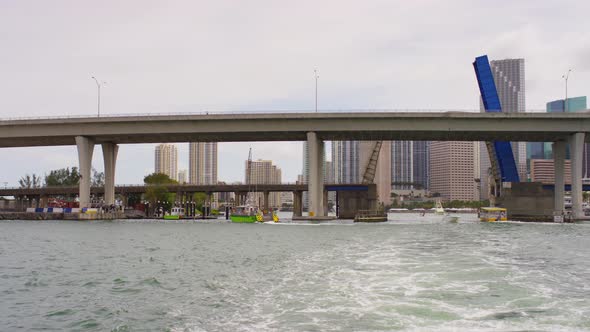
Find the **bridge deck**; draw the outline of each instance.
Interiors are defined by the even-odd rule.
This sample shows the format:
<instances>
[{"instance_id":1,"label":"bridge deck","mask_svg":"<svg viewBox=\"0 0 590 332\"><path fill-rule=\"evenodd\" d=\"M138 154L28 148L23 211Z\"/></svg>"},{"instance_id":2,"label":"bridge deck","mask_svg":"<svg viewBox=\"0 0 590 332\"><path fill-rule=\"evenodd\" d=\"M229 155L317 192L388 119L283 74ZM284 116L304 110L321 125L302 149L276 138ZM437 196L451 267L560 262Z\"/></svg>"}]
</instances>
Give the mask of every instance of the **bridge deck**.
<instances>
[{"instance_id":1,"label":"bridge deck","mask_svg":"<svg viewBox=\"0 0 590 332\"><path fill-rule=\"evenodd\" d=\"M203 141L229 142L244 141L304 141L308 131L315 131L319 139L326 140L444 140L477 141L505 140L514 141L549 141L563 140L575 132L590 132L590 113L518 113L418 112L406 113L392 112L362 113L283 113L144 116L23 120L10 120L0 121L0 147L75 145L75 136L89 136L97 143L110 142L118 144ZM590 142L590 134L585 139Z\"/></svg>"},{"instance_id":2,"label":"bridge deck","mask_svg":"<svg viewBox=\"0 0 590 332\"><path fill-rule=\"evenodd\" d=\"M238 192L242 193L251 192L262 192L266 191L273 192L279 192L308 191L308 184L259 184L257 185L169 185L165 186L169 192L208 192L212 193L219 192ZM0 189L0 196L28 196L51 195L74 195L79 193L79 186L64 186L62 187L17 188L10 188ZM368 190L368 185L358 184L325 184L325 190L330 191L364 191ZM145 193L148 187L144 185L129 185L125 186L115 186L115 192L119 194L141 193ZM91 187L91 193L96 194L100 194L104 193L104 187Z\"/></svg>"}]
</instances>

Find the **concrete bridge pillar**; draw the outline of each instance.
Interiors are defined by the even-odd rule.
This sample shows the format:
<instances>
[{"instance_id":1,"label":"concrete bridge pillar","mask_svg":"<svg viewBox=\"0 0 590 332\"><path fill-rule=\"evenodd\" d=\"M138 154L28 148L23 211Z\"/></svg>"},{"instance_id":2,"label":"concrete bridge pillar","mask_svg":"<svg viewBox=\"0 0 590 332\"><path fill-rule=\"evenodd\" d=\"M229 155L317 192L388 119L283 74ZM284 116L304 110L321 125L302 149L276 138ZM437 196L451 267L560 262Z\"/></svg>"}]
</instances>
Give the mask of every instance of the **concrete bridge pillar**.
<instances>
[{"instance_id":1,"label":"concrete bridge pillar","mask_svg":"<svg viewBox=\"0 0 590 332\"><path fill-rule=\"evenodd\" d=\"M120 194L121 203L123 207L127 207L128 205L128 195L124 194Z\"/></svg>"},{"instance_id":2,"label":"concrete bridge pillar","mask_svg":"<svg viewBox=\"0 0 590 332\"><path fill-rule=\"evenodd\" d=\"M583 133L575 133L569 138L571 158L571 168L572 182L571 186L572 208L574 218L580 218L584 216L584 212L582 206L583 195L582 194L582 183L583 153L585 134Z\"/></svg>"},{"instance_id":3,"label":"concrete bridge pillar","mask_svg":"<svg viewBox=\"0 0 590 332\"><path fill-rule=\"evenodd\" d=\"M41 195L39 199L39 201L40 207L44 208L47 207L48 203L48 196L46 195Z\"/></svg>"},{"instance_id":4,"label":"concrete bridge pillar","mask_svg":"<svg viewBox=\"0 0 590 332\"><path fill-rule=\"evenodd\" d=\"M296 217L301 217L302 215L302 200L303 192L299 191L294 191L293 194L293 216Z\"/></svg>"},{"instance_id":5,"label":"concrete bridge pillar","mask_svg":"<svg viewBox=\"0 0 590 332\"><path fill-rule=\"evenodd\" d=\"M102 147L104 163L105 176L104 193L104 199L106 204L110 205L115 203L115 176L116 162L118 151L118 145L113 143L103 143Z\"/></svg>"},{"instance_id":6,"label":"concrete bridge pillar","mask_svg":"<svg viewBox=\"0 0 590 332\"><path fill-rule=\"evenodd\" d=\"M79 160L79 170L80 174L79 189L79 196L80 208L90 207L90 194L91 174L91 170L92 158L94 147L94 142L90 138L82 136L78 136L75 138L77 147Z\"/></svg>"},{"instance_id":7,"label":"concrete bridge pillar","mask_svg":"<svg viewBox=\"0 0 590 332\"><path fill-rule=\"evenodd\" d=\"M308 191L309 203L309 216L324 216L325 214L323 203L323 193L324 189L323 172L323 165L324 145L323 141L319 140L315 132L308 132L307 135L309 168Z\"/></svg>"},{"instance_id":8,"label":"concrete bridge pillar","mask_svg":"<svg viewBox=\"0 0 590 332\"><path fill-rule=\"evenodd\" d=\"M263 194L264 198L263 199L263 209L268 210L269 208L269 195L270 195L269 191L264 191Z\"/></svg>"},{"instance_id":9,"label":"concrete bridge pillar","mask_svg":"<svg viewBox=\"0 0 590 332\"><path fill-rule=\"evenodd\" d=\"M322 199L323 204L324 216L327 216L328 214L328 191L324 190L323 192Z\"/></svg>"},{"instance_id":10,"label":"concrete bridge pillar","mask_svg":"<svg viewBox=\"0 0 590 332\"><path fill-rule=\"evenodd\" d=\"M554 169L554 211L559 214L562 214L564 210L564 188L565 184L564 175L564 167L566 152L566 142L562 141L558 141L553 143Z\"/></svg>"},{"instance_id":11,"label":"concrete bridge pillar","mask_svg":"<svg viewBox=\"0 0 590 332\"><path fill-rule=\"evenodd\" d=\"M15 211L20 212L21 210L21 205L22 200L20 196L15 196L14 205Z\"/></svg>"}]
</instances>

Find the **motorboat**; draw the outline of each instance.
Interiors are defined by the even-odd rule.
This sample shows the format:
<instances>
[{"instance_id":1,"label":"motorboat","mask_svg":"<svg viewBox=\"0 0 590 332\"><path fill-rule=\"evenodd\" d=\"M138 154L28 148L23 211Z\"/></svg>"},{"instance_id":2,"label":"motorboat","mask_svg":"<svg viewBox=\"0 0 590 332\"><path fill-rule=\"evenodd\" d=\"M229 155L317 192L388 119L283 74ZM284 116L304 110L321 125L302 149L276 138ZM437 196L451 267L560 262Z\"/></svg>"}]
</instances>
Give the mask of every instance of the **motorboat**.
<instances>
[{"instance_id":1,"label":"motorboat","mask_svg":"<svg viewBox=\"0 0 590 332\"><path fill-rule=\"evenodd\" d=\"M435 214L440 215L444 215L445 213L445 211L440 200L437 200L435 204L434 211Z\"/></svg>"},{"instance_id":2,"label":"motorboat","mask_svg":"<svg viewBox=\"0 0 590 332\"><path fill-rule=\"evenodd\" d=\"M176 220L183 219L185 215L185 209L180 207L173 207L170 213L163 216L164 220Z\"/></svg>"},{"instance_id":3,"label":"motorboat","mask_svg":"<svg viewBox=\"0 0 590 332\"><path fill-rule=\"evenodd\" d=\"M489 222L496 222L507 221L507 209L505 208L493 207L483 207L479 209L478 216L480 220L480 221Z\"/></svg>"}]
</instances>

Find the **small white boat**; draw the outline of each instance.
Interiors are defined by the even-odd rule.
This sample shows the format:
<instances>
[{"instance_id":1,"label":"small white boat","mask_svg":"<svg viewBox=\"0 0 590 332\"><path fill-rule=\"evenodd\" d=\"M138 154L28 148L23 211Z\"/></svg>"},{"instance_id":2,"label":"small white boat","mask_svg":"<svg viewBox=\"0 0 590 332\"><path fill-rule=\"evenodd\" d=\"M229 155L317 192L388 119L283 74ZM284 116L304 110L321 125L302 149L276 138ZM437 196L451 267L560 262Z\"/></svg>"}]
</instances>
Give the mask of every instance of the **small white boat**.
<instances>
[{"instance_id":1,"label":"small white boat","mask_svg":"<svg viewBox=\"0 0 590 332\"><path fill-rule=\"evenodd\" d=\"M444 215L445 213L445 211L440 200L437 200L435 204L435 206L434 210L435 214L440 215Z\"/></svg>"}]
</instances>

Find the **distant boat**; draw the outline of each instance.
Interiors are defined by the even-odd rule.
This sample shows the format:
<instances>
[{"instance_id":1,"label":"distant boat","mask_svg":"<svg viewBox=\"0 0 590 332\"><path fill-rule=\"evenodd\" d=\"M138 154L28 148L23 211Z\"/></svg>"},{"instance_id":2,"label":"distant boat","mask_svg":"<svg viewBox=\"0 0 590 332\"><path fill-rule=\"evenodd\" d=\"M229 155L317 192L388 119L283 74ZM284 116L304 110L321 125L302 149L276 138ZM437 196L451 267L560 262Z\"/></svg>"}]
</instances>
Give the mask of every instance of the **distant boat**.
<instances>
[{"instance_id":1,"label":"distant boat","mask_svg":"<svg viewBox=\"0 0 590 332\"><path fill-rule=\"evenodd\" d=\"M173 207L170 214L165 214L163 218L165 219L163 220L178 220L184 218L184 214L185 214L184 208L177 207Z\"/></svg>"},{"instance_id":2,"label":"distant boat","mask_svg":"<svg viewBox=\"0 0 590 332\"><path fill-rule=\"evenodd\" d=\"M507 221L507 209L503 208L493 207L482 207L479 212L478 215L480 221L489 222Z\"/></svg>"},{"instance_id":3,"label":"distant boat","mask_svg":"<svg viewBox=\"0 0 590 332\"><path fill-rule=\"evenodd\" d=\"M435 204L434 210L435 214L440 215L444 215L445 213L445 211L440 200L437 200Z\"/></svg>"},{"instance_id":4,"label":"distant boat","mask_svg":"<svg viewBox=\"0 0 590 332\"><path fill-rule=\"evenodd\" d=\"M236 206L230 214L230 218L232 222L239 223L254 223L258 221L263 221L259 211L258 212L258 207L249 204L241 206Z\"/></svg>"}]
</instances>

